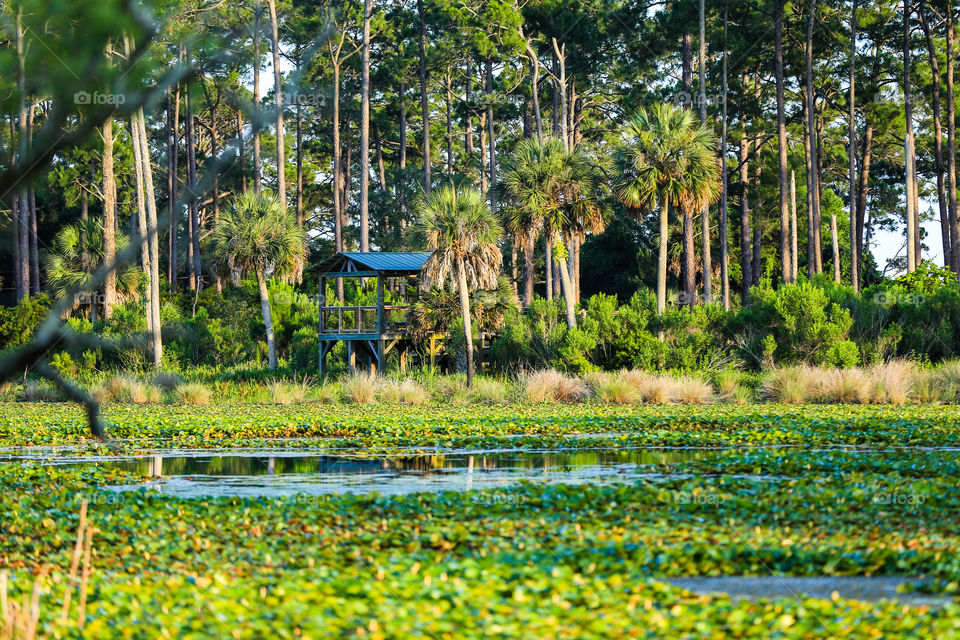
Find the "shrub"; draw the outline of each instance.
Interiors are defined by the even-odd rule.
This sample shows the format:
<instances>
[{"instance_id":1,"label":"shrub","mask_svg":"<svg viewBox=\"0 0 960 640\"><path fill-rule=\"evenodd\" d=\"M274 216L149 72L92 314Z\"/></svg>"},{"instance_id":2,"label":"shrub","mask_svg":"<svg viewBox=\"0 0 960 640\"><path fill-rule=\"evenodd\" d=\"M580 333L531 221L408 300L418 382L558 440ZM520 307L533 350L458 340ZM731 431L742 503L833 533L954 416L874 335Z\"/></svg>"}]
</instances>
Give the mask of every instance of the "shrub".
<instances>
[{"instance_id":1,"label":"shrub","mask_svg":"<svg viewBox=\"0 0 960 640\"><path fill-rule=\"evenodd\" d=\"M532 402L581 402L589 396L589 390L585 384L577 378L570 377L555 370L541 370L522 374L520 380L526 399Z\"/></svg>"},{"instance_id":2,"label":"shrub","mask_svg":"<svg viewBox=\"0 0 960 640\"><path fill-rule=\"evenodd\" d=\"M57 389L50 384L29 380L24 385L21 399L26 402L56 402L61 400L60 394Z\"/></svg>"},{"instance_id":3,"label":"shrub","mask_svg":"<svg viewBox=\"0 0 960 640\"><path fill-rule=\"evenodd\" d=\"M723 369L717 372L714 377L714 381L717 389L723 398L732 398L737 392L740 387L740 382L742 378L742 374L737 370L729 369Z\"/></svg>"},{"instance_id":4,"label":"shrub","mask_svg":"<svg viewBox=\"0 0 960 640\"><path fill-rule=\"evenodd\" d=\"M210 389L200 383L193 382L183 384L177 387L174 393L174 397L176 401L182 404L195 405L204 405L209 403L211 395Z\"/></svg>"},{"instance_id":5,"label":"shrub","mask_svg":"<svg viewBox=\"0 0 960 640\"><path fill-rule=\"evenodd\" d=\"M344 379L343 384L343 391L344 397L348 402L356 404L369 404L375 401L377 392L378 381L376 375L368 373L356 373Z\"/></svg>"},{"instance_id":6,"label":"shrub","mask_svg":"<svg viewBox=\"0 0 960 640\"><path fill-rule=\"evenodd\" d=\"M432 384L432 393L437 400L448 403L461 404L469 400L469 395L466 385L466 377L462 373L453 375L440 377L435 379Z\"/></svg>"}]
</instances>

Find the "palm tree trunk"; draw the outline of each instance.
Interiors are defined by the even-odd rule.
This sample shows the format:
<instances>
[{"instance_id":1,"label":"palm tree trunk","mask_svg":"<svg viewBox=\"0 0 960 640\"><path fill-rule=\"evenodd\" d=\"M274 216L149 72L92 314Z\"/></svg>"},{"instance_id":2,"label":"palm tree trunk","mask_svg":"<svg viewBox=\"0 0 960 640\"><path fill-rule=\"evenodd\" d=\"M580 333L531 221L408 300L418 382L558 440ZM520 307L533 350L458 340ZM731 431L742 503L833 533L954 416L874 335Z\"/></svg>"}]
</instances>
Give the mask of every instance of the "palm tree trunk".
<instances>
[{"instance_id":1,"label":"palm tree trunk","mask_svg":"<svg viewBox=\"0 0 960 640\"><path fill-rule=\"evenodd\" d=\"M271 25L272 51L275 92L276 122L276 142L278 189L277 198L282 203L286 204L285 150L285 143L283 109L282 77L280 69L280 57L276 0L267 0Z\"/></svg>"},{"instance_id":2,"label":"palm tree trunk","mask_svg":"<svg viewBox=\"0 0 960 640\"><path fill-rule=\"evenodd\" d=\"M265 327L268 350L268 362L270 370L275 370L278 364L277 359L273 322L270 303L268 287L263 273L257 270L256 277L260 296L261 308Z\"/></svg>"},{"instance_id":3,"label":"palm tree trunk","mask_svg":"<svg viewBox=\"0 0 960 640\"><path fill-rule=\"evenodd\" d=\"M534 279L534 272L535 268L534 261L534 248L533 243L524 243L523 251L524 265L523 277L524 281L523 306L527 308L531 305L533 297Z\"/></svg>"},{"instance_id":4,"label":"palm tree trunk","mask_svg":"<svg viewBox=\"0 0 960 640\"><path fill-rule=\"evenodd\" d=\"M658 268L657 291L657 310L659 316L665 312L666 304L667 255L668 245L669 221L668 217L669 213L669 203L664 197L660 204L659 233Z\"/></svg>"},{"instance_id":5,"label":"palm tree trunk","mask_svg":"<svg viewBox=\"0 0 960 640\"><path fill-rule=\"evenodd\" d=\"M565 305L567 327L571 329L576 327L575 301L573 287L568 266L568 260L561 258L555 261L559 268L560 278ZM558 248L563 246L561 238L558 233L554 238L554 243Z\"/></svg>"},{"instance_id":6,"label":"palm tree trunk","mask_svg":"<svg viewBox=\"0 0 960 640\"><path fill-rule=\"evenodd\" d=\"M551 301L553 300L553 286L552 247L549 239L545 239L545 260L544 264L545 274L545 294L546 300Z\"/></svg>"},{"instance_id":7,"label":"palm tree trunk","mask_svg":"<svg viewBox=\"0 0 960 640\"><path fill-rule=\"evenodd\" d=\"M474 352L469 297L469 291L465 266L461 260L458 265L459 294L465 334L466 344L467 376L467 388L473 387L474 367Z\"/></svg>"},{"instance_id":8,"label":"palm tree trunk","mask_svg":"<svg viewBox=\"0 0 960 640\"><path fill-rule=\"evenodd\" d=\"M369 230L370 224L369 213L370 160L369 155L370 139L370 34L371 0L364 0L363 11L363 36L361 66L362 74L361 84L360 165L360 249L364 253L370 251L369 236Z\"/></svg>"}]
</instances>

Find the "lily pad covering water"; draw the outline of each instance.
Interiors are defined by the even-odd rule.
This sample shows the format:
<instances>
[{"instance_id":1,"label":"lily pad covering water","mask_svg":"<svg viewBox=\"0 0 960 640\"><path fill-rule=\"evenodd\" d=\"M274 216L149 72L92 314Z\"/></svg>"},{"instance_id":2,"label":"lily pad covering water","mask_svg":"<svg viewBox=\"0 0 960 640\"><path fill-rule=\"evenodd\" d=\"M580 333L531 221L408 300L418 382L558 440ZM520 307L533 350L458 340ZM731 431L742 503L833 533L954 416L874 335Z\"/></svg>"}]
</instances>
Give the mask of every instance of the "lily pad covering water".
<instances>
[{"instance_id":1,"label":"lily pad covering water","mask_svg":"<svg viewBox=\"0 0 960 640\"><path fill-rule=\"evenodd\" d=\"M0 566L9 570L13 598L30 591L43 566L52 572L40 592L41 627L47 636L78 637L76 587L68 626L57 625L77 528L79 504L89 502L89 520L95 529L84 638L272 637L479 638L754 637L960 637L960 609L953 601L960 575L960 488L956 483L958 432L955 408L905 408L900 412L862 408L803 409L768 407L629 408L620 413L597 407L531 408L510 416L505 409L426 411L419 424L413 412L374 417L365 408L293 409L290 427L281 426L281 409L192 408L189 414L162 407L108 412L125 439L114 449L88 443L77 426L81 417L57 406L48 411L31 405L20 414L2 413L0 446L84 444L61 452L72 464L51 464L45 459L0 462ZM211 448L332 451L359 464L460 446L477 451L552 449L560 442L575 456L600 457L599 449L644 445L729 446L700 455L644 461L643 471L659 475L609 484L521 482L502 487L396 495L283 495L271 497L181 497L147 489L116 494L108 485L150 486L149 466L108 469L96 462L106 455L127 457L189 447L199 454ZM753 600L695 593L666 579L740 576L841 577L906 579L921 592L876 600L838 589L837 599L812 597ZM608 434L599 438L569 438L580 433ZM297 445L277 439L303 437Z\"/></svg>"}]
</instances>

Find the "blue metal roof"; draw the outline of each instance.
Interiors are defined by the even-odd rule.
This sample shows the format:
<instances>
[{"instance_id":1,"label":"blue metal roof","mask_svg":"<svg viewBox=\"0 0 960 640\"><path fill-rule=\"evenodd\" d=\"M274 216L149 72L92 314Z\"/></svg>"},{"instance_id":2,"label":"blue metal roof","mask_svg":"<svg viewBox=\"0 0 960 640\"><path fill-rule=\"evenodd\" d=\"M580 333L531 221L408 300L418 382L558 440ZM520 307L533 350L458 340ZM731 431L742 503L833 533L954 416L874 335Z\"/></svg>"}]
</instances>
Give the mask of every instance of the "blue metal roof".
<instances>
[{"instance_id":1,"label":"blue metal roof","mask_svg":"<svg viewBox=\"0 0 960 640\"><path fill-rule=\"evenodd\" d=\"M431 252L342 252L341 255L373 271L404 271L419 272L432 254Z\"/></svg>"}]
</instances>

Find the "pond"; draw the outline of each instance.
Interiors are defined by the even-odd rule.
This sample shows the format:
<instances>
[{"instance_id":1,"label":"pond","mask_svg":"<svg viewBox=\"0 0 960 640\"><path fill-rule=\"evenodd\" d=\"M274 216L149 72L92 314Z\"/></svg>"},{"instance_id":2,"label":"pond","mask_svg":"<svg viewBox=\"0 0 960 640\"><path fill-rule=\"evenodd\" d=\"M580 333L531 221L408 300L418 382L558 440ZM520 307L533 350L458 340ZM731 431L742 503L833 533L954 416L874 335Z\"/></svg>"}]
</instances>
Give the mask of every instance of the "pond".
<instances>
[{"instance_id":1,"label":"pond","mask_svg":"<svg viewBox=\"0 0 960 640\"><path fill-rule=\"evenodd\" d=\"M95 465L105 469L127 471L154 478L146 483L111 487L120 491L141 489L145 486L177 497L220 496L281 496L301 493L315 495L376 492L386 495L505 487L523 481L538 483L604 484L670 477L654 470L653 466L701 459L719 453L720 449L637 449L557 450L507 450L443 451L427 454L402 454L368 457L334 454L308 454L301 451L257 451L187 452L167 451L136 457L61 458L56 463L74 465Z\"/></svg>"}]
</instances>

